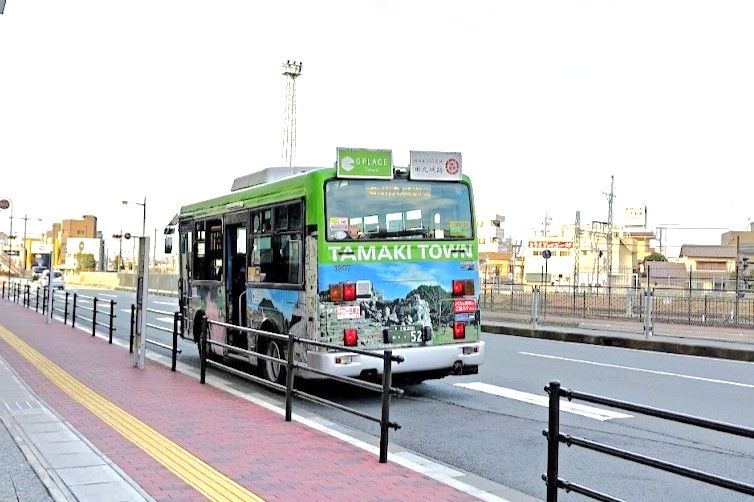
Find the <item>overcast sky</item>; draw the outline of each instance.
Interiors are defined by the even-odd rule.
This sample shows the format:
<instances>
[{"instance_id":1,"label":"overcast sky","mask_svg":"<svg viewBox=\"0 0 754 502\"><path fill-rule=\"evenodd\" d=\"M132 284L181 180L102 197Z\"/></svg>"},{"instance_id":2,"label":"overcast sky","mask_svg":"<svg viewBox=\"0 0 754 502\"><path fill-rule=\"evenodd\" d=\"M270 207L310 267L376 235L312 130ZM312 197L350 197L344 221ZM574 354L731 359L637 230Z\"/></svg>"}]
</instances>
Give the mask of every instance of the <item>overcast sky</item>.
<instances>
[{"instance_id":1,"label":"overcast sky","mask_svg":"<svg viewBox=\"0 0 754 502\"><path fill-rule=\"evenodd\" d=\"M610 174L615 175L615 222L621 224L624 208L647 204L650 224L743 229L754 215L754 29L754 2L745 1L429 1L253 2L238 0L150 0L112 1L8 0L0 25L0 198L12 198L17 211L50 222L95 213L106 236L121 230L141 233L141 207L121 205L121 200L147 200L147 229L163 228L180 206L227 192L234 177L280 163L284 98L281 63L288 59L303 61L303 75L298 81L297 165L333 165L337 146L393 149L395 164L407 165L410 150L462 151L465 171L475 183L478 214L503 213L514 238L526 239L548 212L554 224L571 223L580 209L583 221L606 220ZM686 242L717 242L720 231L669 231L671 247ZM8 232L7 211L0 219L0 231Z\"/></svg>"}]
</instances>

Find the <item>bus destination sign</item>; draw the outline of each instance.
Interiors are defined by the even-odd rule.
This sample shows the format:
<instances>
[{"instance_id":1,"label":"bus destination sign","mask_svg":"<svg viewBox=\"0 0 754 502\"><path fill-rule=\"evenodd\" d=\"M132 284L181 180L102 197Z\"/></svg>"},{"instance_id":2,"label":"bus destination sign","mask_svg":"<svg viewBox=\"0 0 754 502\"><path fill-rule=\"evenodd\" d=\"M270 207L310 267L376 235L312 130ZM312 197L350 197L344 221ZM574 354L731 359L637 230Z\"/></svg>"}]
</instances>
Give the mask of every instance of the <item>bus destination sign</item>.
<instances>
[{"instance_id":1,"label":"bus destination sign","mask_svg":"<svg viewBox=\"0 0 754 502\"><path fill-rule=\"evenodd\" d=\"M410 151L410 178L416 180L449 180L456 181L462 179L462 157L460 152L442 152Z\"/></svg>"},{"instance_id":2,"label":"bus destination sign","mask_svg":"<svg viewBox=\"0 0 754 502\"><path fill-rule=\"evenodd\" d=\"M337 148L337 178L344 178L388 179L392 179L393 175L392 153L391 150L378 150L347 148Z\"/></svg>"}]
</instances>

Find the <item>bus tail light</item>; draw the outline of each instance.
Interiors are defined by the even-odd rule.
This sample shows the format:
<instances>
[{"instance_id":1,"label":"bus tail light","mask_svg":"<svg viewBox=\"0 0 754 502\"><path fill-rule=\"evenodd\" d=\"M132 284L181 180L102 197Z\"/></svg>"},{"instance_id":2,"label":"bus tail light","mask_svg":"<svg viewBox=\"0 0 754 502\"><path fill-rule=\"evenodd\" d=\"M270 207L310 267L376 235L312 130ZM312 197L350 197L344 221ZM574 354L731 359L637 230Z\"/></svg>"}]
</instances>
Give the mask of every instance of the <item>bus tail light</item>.
<instances>
[{"instance_id":1,"label":"bus tail light","mask_svg":"<svg viewBox=\"0 0 754 502\"><path fill-rule=\"evenodd\" d=\"M356 300L356 283L347 283L342 286L343 292L343 299L346 301L352 301Z\"/></svg>"},{"instance_id":2,"label":"bus tail light","mask_svg":"<svg viewBox=\"0 0 754 502\"><path fill-rule=\"evenodd\" d=\"M453 335L454 339L461 339L465 338L465 324L460 322L458 322L453 325Z\"/></svg>"},{"instance_id":3,"label":"bus tail light","mask_svg":"<svg viewBox=\"0 0 754 502\"><path fill-rule=\"evenodd\" d=\"M343 286L340 284L330 285L330 302L338 302L343 300Z\"/></svg>"},{"instance_id":4,"label":"bus tail light","mask_svg":"<svg viewBox=\"0 0 754 502\"><path fill-rule=\"evenodd\" d=\"M344 345L349 347L356 346L358 342L358 330L353 328L344 329Z\"/></svg>"},{"instance_id":5,"label":"bus tail light","mask_svg":"<svg viewBox=\"0 0 754 502\"><path fill-rule=\"evenodd\" d=\"M460 280L453 280L452 285L452 295L455 296L462 296L464 293L465 288L464 285L464 281Z\"/></svg>"}]
</instances>

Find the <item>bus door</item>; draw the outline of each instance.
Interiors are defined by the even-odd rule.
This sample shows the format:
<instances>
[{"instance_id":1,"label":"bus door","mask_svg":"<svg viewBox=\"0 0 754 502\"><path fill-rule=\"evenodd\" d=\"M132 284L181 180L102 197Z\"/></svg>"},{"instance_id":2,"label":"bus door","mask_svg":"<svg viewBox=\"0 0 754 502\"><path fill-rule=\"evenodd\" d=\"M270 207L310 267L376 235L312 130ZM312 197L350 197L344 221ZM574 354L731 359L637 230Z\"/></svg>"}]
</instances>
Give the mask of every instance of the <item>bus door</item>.
<instances>
[{"instance_id":1,"label":"bus door","mask_svg":"<svg viewBox=\"0 0 754 502\"><path fill-rule=\"evenodd\" d=\"M228 309L227 318L230 324L246 326L246 280L247 274L248 212L225 215L225 248L226 277L224 278L226 286L226 304ZM239 347L248 348L246 333L233 332L229 330L230 344Z\"/></svg>"},{"instance_id":2,"label":"bus door","mask_svg":"<svg viewBox=\"0 0 754 502\"><path fill-rule=\"evenodd\" d=\"M194 225L194 221L185 221L180 223L179 232L179 308L184 320L181 324L182 336L186 336L188 325L191 321L188 315L188 308L190 304L190 299L192 295L191 278L192 249Z\"/></svg>"}]
</instances>

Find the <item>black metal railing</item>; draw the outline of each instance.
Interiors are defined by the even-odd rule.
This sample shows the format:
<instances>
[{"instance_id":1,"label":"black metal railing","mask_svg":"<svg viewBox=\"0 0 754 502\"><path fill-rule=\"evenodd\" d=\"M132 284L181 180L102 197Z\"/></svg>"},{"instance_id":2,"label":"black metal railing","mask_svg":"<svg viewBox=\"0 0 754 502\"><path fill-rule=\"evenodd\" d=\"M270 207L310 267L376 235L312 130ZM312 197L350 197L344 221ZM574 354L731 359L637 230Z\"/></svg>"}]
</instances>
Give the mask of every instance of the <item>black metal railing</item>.
<instances>
[{"instance_id":1,"label":"black metal railing","mask_svg":"<svg viewBox=\"0 0 754 502\"><path fill-rule=\"evenodd\" d=\"M116 329L115 322L117 316L115 312L116 300L104 300L95 296L87 296L68 291L53 291L51 295L48 294L48 288L38 286L34 288L34 292L32 296L32 285L28 284L11 283L8 288L8 299L20 304L27 308L31 309L33 300L35 311L47 315L52 310L53 314L58 314L66 326L70 318L72 328L76 328L76 322L83 320L91 322L91 336L95 336L98 326L107 329L109 343L112 344L113 334ZM92 303L92 308L81 304L83 300ZM4 282L2 288L2 296L5 297L6 290ZM81 310L89 312L90 317L81 314ZM105 316L106 322L98 321L98 315L101 320Z\"/></svg>"},{"instance_id":2,"label":"black metal railing","mask_svg":"<svg viewBox=\"0 0 754 502\"><path fill-rule=\"evenodd\" d=\"M625 450L583 438L560 433L559 418L561 397L565 397L570 401L574 399L608 406L654 417L744 437L754 438L754 429L638 404L562 388L558 381L553 381L544 389L549 395L549 415L548 428L542 432L547 439L548 447L547 473L542 476L547 486L547 502L557 502L558 489L575 492L597 500L614 502L620 499L558 477L559 461L559 444L564 442L568 447L577 446L675 474L749 495L754 495L754 485L741 482Z\"/></svg>"},{"instance_id":3,"label":"black metal railing","mask_svg":"<svg viewBox=\"0 0 754 502\"><path fill-rule=\"evenodd\" d=\"M170 312L147 308L146 312L173 317L173 325L172 329L147 322L146 326L151 329L172 334L172 346L160 342L149 338L144 337L146 343L171 351L171 371L176 371L177 358L177 354L182 353L182 349L178 348L178 339L180 331L179 326L183 319L181 312ZM136 311L136 306L132 304L131 309L129 344L129 352L133 354L133 346L135 333Z\"/></svg>"},{"instance_id":4,"label":"black metal railing","mask_svg":"<svg viewBox=\"0 0 754 502\"><path fill-rule=\"evenodd\" d=\"M204 317L202 323L201 337L199 349L200 355L200 383L205 384L207 365L229 372L244 379L252 381L285 393L286 408L285 413L285 421L292 421L292 402L294 396L312 402L340 410L380 424L380 446L379 463L387 463L389 429L400 430L400 425L390 420L390 395L403 395L402 389L392 387L392 362L400 363L404 361L403 356L393 355L392 350L376 352L311 340L290 334L281 334L234 325L218 321L210 320ZM381 384L333 374L314 368L294 360L295 344L336 350L350 354L355 354L384 360ZM297 370L314 373L344 383L381 393L381 417L376 417L349 407L294 388L294 377ZM279 364L286 369L286 384L282 385L238 370L207 358L209 345L217 346L232 352ZM208 334L210 324L216 326L248 333L261 337L286 343L286 359L278 358L250 350L244 349L209 339Z\"/></svg>"}]
</instances>

